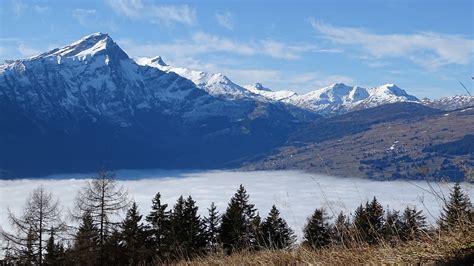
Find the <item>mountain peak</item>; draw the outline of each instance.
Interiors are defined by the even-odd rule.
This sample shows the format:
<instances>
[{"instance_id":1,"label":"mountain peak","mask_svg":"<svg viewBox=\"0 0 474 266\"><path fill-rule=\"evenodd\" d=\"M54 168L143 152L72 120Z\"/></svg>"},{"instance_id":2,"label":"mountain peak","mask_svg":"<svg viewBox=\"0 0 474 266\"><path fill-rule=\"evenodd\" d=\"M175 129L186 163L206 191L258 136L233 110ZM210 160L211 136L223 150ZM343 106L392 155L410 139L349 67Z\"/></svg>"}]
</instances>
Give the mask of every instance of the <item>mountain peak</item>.
<instances>
[{"instance_id":1,"label":"mountain peak","mask_svg":"<svg viewBox=\"0 0 474 266\"><path fill-rule=\"evenodd\" d=\"M61 48L57 48L33 58L34 59L39 58L43 58L55 56L70 58L75 58L81 61L85 60L98 54L106 54L110 60L115 59L119 60L128 58L128 56L112 39L109 35L105 33L98 32L93 34L86 36L75 42L71 44Z\"/></svg>"},{"instance_id":2,"label":"mountain peak","mask_svg":"<svg viewBox=\"0 0 474 266\"><path fill-rule=\"evenodd\" d=\"M150 63L156 64L162 66L170 66L164 62L161 56L157 56L155 57L154 57L150 59Z\"/></svg>"},{"instance_id":3,"label":"mountain peak","mask_svg":"<svg viewBox=\"0 0 474 266\"><path fill-rule=\"evenodd\" d=\"M265 87L260 83L255 83L254 86L254 88L260 91L272 91L272 90L266 87Z\"/></svg>"}]
</instances>

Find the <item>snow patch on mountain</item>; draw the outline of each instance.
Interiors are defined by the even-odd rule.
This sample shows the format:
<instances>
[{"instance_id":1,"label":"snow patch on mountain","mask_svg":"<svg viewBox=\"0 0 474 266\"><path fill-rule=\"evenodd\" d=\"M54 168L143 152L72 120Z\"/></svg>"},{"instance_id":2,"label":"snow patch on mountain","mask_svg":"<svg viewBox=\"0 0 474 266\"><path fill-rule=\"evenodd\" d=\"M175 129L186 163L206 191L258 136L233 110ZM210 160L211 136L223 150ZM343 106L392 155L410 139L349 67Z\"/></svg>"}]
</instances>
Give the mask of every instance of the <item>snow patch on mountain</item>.
<instances>
[{"instance_id":1,"label":"snow patch on mountain","mask_svg":"<svg viewBox=\"0 0 474 266\"><path fill-rule=\"evenodd\" d=\"M246 89L255 94L260 95L264 97L269 100L276 101L282 101L284 102L285 100L297 95L295 92L287 90L276 91L272 91L271 89L265 87L261 84L260 83L256 83L253 85L249 85L245 86Z\"/></svg>"},{"instance_id":2,"label":"snow patch on mountain","mask_svg":"<svg viewBox=\"0 0 474 266\"><path fill-rule=\"evenodd\" d=\"M457 95L455 96L444 97L437 99L433 100L425 98L422 101L423 104L437 109L446 110L452 110L474 106L474 96L464 95Z\"/></svg>"},{"instance_id":3,"label":"snow patch on mountain","mask_svg":"<svg viewBox=\"0 0 474 266\"><path fill-rule=\"evenodd\" d=\"M182 67L173 67L166 64L160 56L152 58L136 58L135 60L137 64L157 68L168 73L173 72L192 81L196 86L204 90L211 95L226 99L255 98L256 95L244 88L236 84L224 75L220 73L206 73L208 72L194 70Z\"/></svg>"}]
</instances>

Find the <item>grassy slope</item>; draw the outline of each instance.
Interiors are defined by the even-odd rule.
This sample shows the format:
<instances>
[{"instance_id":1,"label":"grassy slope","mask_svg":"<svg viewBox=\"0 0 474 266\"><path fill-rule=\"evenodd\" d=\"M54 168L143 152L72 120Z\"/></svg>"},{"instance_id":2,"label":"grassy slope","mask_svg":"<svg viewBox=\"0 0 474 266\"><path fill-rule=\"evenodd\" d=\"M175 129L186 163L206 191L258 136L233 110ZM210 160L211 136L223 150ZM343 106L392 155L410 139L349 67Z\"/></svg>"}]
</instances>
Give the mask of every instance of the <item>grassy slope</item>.
<instances>
[{"instance_id":1,"label":"grassy slope","mask_svg":"<svg viewBox=\"0 0 474 266\"><path fill-rule=\"evenodd\" d=\"M471 230L439 236L429 237L422 241L413 241L396 245L381 244L376 246L370 246L363 244L345 248L341 246L337 246L318 250L311 250L300 247L290 250L267 250L254 253L242 253L229 256L219 255L210 256L189 261L183 261L178 264L185 265L240 265L255 264L266 265L271 264L275 265L302 264L337 265L370 264L410 264L445 265L473 265L474 257L474 228L470 227Z\"/></svg>"}]
</instances>

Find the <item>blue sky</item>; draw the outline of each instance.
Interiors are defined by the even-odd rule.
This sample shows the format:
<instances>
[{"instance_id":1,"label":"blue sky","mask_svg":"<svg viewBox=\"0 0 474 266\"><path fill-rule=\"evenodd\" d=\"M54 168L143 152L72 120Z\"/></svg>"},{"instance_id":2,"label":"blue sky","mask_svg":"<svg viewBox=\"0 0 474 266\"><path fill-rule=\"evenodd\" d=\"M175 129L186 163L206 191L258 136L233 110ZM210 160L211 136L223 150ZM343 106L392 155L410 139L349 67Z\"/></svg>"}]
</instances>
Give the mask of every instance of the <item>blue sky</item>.
<instances>
[{"instance_id":1,"label":"blue sky","mask_svg":"<svg viewBox=\"0 0 474 266\"><path fill-rule=\"evenodd\" d=\"M395 83L415 96L432 98L465 93L457 81L462 81L474 94L474 82L470 77L474 75L474 1L427 1L393 0L381 1L192 1L110 0L83 1L38 0L2 0L0 7L0 60L25 58L53 48L63 46L93 32L107 32L131 57L161 55L168 64L213 72L222 72L237 83L243 85L259 82L275 90L290 89L302 93L337 82L369 87L389 83Z\"/></svg>"}]
</instances>

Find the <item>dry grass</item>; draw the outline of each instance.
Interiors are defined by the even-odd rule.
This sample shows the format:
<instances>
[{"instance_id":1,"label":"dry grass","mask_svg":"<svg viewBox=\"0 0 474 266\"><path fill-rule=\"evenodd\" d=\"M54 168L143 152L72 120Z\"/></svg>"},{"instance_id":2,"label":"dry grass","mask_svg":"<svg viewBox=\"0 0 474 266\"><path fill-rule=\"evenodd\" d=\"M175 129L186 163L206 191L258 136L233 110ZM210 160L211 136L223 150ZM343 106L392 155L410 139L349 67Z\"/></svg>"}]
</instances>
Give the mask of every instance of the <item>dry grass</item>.
<instances>
[{"instance_id":1,"label":"dry grass","mask_svg":"<svg viewBox=\"0 0 474 266\"><path fill-rule=\"evenodd\" d=\"M336 246L319 250L312 250L301 247L291 250L267 250L251 253L240 253L229 256L221 255L216 255L199 258L189 261L181 261L178 265L289 265L342 265L365 264L426 264L430 265L448 263L458 264L454 261L468 255L473 256L474 252L474 230L467 230L469 231L453 233L447 235L427 237L424 241L413 241L395 245L382 244L376 246L362 245L357 245L347 248L340 246Z\"/></svg>"}]
</instances>

